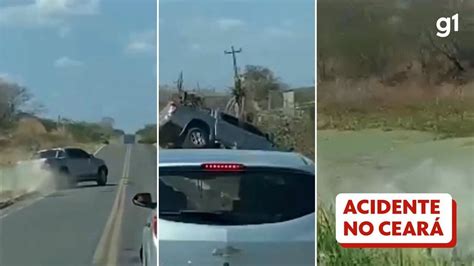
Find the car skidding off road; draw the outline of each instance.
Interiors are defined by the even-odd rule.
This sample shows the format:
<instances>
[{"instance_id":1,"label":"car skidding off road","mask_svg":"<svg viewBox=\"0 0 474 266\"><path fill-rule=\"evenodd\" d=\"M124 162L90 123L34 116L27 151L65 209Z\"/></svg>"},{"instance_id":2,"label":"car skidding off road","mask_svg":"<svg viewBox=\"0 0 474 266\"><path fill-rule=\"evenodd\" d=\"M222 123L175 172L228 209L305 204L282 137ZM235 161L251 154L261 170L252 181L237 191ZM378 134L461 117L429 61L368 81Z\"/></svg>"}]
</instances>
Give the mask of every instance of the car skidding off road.
<instances>
[{"instance_id":1,"label":"car skidding off road","mask_svg":"<svg viewBox=\"0 0 474 266\"><path fill-rule=\"evenodd\" d=\"M272 136L262 132L257 128L251 124L240 120L233 116L217 110L190 106L180 105L170 102L160 113L159 117L160 135L159 143L161 147L166 147L171 143L174 147L183 148L214 148L219 147L252 150L278 150L275 144L272 140Z\"/></svg>"},{"instance_id":2,"label":"car skidding off road","mask_svg":"<svg viewBox=\"0 0 474 266\"><path fill-rule=\"evenodd\" d=\"M55 148L53 149L41 150L34 154L32 160L19 163L40 163L42 169L53 172L55 175L57 183L60 188L67 188L75 186L78 182L91 181L96 181L99 186L105 186L107 182L108 170L106 163L101 159L94 156L79 148Z\"/></svg>"},{"instance_id":3,"label":"car skidding off road","mask_svg":"<svg viewBox=\"0 0 474 266\"><path fill-rule=\"evenodd\" d=\"M149 251L155 252L159 238L160 250L159 265L227 266L238 265L315 265L315 241L314 237L315 207L315 176L314 163L304 156L291 152L238 150L222 149L165 149L160 151L159 166L159 210L156 214L156 205L150 198L137 205L154 207L148 223L153 229L145 228L143 236L143 251L144 265L156 265L156 253L148 254ZM156 223L158 214L160 230L157 234Z\"/></svg>"}]
</instances>

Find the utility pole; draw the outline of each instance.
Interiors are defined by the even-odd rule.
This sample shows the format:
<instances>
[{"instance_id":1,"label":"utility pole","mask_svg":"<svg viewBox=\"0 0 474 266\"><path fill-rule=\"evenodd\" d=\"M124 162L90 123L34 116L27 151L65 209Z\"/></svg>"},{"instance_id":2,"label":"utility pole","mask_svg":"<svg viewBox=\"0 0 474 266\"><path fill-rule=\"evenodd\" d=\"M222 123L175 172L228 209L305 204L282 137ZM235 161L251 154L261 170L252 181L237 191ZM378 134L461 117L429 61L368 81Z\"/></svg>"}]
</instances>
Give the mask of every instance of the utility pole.
<instances>
[{"instance_id":1,"label":"utility pole","mask_svg":"<svg viewBox=\"0 0 474 266\"><path fill-rule=\"evenodd\" d=\"M187 96L187 95L186 91L183 91L183 71L181 71L179 75L178 79L176 82L178 93L179 104L184 104L186 100Z\"/></svg>"},{"instance_id":2,"label":"utility pole","mask_svg":"<svg viewBox=\"0 0 474 266\"><path fill-rule=\"evenodd\" d=\"M178 80L176 81L178 92L181 93L183 89L183 72L181 71L179 75Z\"/></svg>"},{"instance_id":3,"label":"utility pole","mask_svg":"<svg viewBox=\"0 0 474 266\"><path fill-rule=\"evenodd\" d=\"M231 46L231 51L224 51L225 54L232 54L233 59L234 75L237 80L238 76L238 71L237 67L236 54L241 53L242 51L242 49L240 48L237 50L234 49L234 46Z\"/></svg>"},{"instance_id":4,"label":"utility pole","mask_svg":"<svg viewBox=\"0 0 474 266\"><path fill-rule=\"evenodd\" d=\"M243 110L245 103L244 104L245 101L244 92L241 87L241 80L238 73L236 54L241 53L242 49L235 50L234 46L231 46L231 51L224 51L225 54L231 54L233 58L234 78L235 88L234 93L235 101L237 105L238 109L237 116L241 119L243 118L243 114L244 114Z\"/></svg>"}]
</instances>

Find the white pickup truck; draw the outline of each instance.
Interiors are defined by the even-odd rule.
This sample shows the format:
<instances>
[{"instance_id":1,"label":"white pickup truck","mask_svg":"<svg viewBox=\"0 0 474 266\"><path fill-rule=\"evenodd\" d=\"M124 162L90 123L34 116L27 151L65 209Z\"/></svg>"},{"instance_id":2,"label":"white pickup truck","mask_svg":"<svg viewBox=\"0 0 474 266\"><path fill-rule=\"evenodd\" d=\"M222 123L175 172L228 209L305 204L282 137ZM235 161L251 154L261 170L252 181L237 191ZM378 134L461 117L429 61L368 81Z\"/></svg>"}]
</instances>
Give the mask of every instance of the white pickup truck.
<instances>
[{"instance_id":1,"label":"white pickup truck","mask_svg":"<svg viewBox=\"0 0 474 266\"><path fill-rule=\"evenodd\" d=\"M99 186L105 186L107 182L108 170L104 160L95 157L94 155L90 154L83 150L78 148L57 148L53 149L50 149L38 151L33 158L34 161L41 161L43 169L53 171L60 179L58 180L61 187L74 187L78 182L91 181L96 181Z\"/></svg>"}]
</instances>

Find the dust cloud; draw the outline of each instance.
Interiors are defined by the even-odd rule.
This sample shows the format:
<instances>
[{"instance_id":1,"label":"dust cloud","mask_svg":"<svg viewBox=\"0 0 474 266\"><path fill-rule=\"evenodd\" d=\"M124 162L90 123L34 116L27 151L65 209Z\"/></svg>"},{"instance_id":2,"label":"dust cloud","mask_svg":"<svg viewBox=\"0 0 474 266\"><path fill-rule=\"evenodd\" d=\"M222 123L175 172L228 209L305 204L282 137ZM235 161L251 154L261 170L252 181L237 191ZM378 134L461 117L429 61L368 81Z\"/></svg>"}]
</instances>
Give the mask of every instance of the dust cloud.
<instances>
[{"instance_id":1,"label":"dust cloud","mask_svg":"<svg viewBox=\"0 0 474 266\"><path fill-rule=\"evenodd\" d=\"M57 176L51 171L42 168L43 162L39 161L29 161L27 162L21 162L12 167L4 168L0 168L0 199L9 199L21 196L30 193L37 193L42 195L46 195L52 193L58 189L59 189L58 180Z\"/></svg>"}]
</instances>

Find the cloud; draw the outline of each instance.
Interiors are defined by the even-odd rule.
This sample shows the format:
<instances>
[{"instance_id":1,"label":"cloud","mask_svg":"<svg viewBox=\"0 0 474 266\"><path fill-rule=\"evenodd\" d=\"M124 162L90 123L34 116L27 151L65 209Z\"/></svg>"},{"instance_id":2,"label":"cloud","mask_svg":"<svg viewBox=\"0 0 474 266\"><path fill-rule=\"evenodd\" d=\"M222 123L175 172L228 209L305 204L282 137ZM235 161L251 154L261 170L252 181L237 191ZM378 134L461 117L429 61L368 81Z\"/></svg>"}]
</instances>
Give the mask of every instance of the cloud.
<instances>
[{"instance_id":1,"label":"cloud","mask_svg":"<svg viewBox=\"0 0 474 266\"><path fill-rule=\"evenodd\" d=\"M294 26L294 21L290 19L287 19L283 20L281 24L282 24L282 26L286 27L290 27Z\"/></svg>"},{"instance_id":2,"label":"cloud","mask_svg":"<svg viewBox=\"0 0 474 266\"><path fill-rule=\"evenodd\" d=\"M286 38L293 37L293 32L290 30L285 28L277 27L269 27L264 30L264 33L269 36L273 37L277 37Z\"/></svg>"},{"instance_id":3,"label":"cloud","mask_svg":"<svg viewBox=\"0 0 474 266\"><path fill-rule=\"evenodd\" d=\"M36 0L35 4L44 14L55 15L92 15L98 13L99 5L99 0Z\"/></svg>"},{"instance_id":4,"label":"cloud","mask_svg":"<svg viewBox=\"0 0 474 266\"><path fill-rule=\"evenodd\" d=\"M13 80L12 74L11 76L9 73L6 73L0 72L0 79L3 80Z\"/></svg>"},{"instance_id":5,"label":"cloud","mask_svg":"<svg viewBox=\"0 0 474 266\"><path fill-rule=\"evenodd\" d=\"M203 48L202 47L201 45L197 43L193 43L192 45L191 43L190 49L193 51L199 51Z\"/></svg>"},{"instance_id":6,"label":"cloud","mask_svg":"<svg viewBox=\"0 0 474 266\"><path fill-rule=\"evenodd\" d=\"M58 30L58 34L61 38L65 38L71 31L71 28L68 26L61 26Z\"/></svg>"},{"instance_id":7,"label":"cloud","mask_svg":"<svg viewBox=\"0 0 474 266\"><path fill-rule=\"evenodd\" d=\"M0 7L0 26L40 27L56 27L65 23L68 17L75 16L93 15L98 13L100 0L35 0L34 2L26 4L12 4Z\"/></svg>"},{"instance_id":8,"label":"cloud","mask_svg":"<svg viewBox=\"0 0 474 266\"><path fill-rule=\"evenodd\" d=\"M19 84L23 84L24 82L23 78L21 76L15 75L8 73L4 72L0 72L0 81L11 83Z\"/></svg>"},{"instance_id":9,"label":"cloud","mask_svg":"<svg viewBox=\"0 0 474 266\"><path fill-rule=\"evenodd\" d=\"M225 31L243 27L244 25L245 27L245 22L242 21L242 20L231 18L222 18L217 20L217 24L220 29Z\"/></svg>"},{"instance_id":10,"label":"cloud","mask_svg":"<svg viewBox=\"0 0 474 266\"><path fill-rule=\"evenodd\" d=\"M156 50L156 32L153 28L153 30L148 30L141 32L132 34L128 43L126 47L126 52L134 54L147 53L154 53Z\"/></svg>"},{"instance_id":11,"label":"cloud","mask_svg":"<svg viewBox=\"0 0 474 266\"><path fill-rule=\"evenodd\" d=\"M54 66L58 68L67 68L76 67L80 67L84 65L84 63L78 60L72 59L66 56L62 56L64 57L59 58L54 62Z\"/></svg>"}]
</instances>

